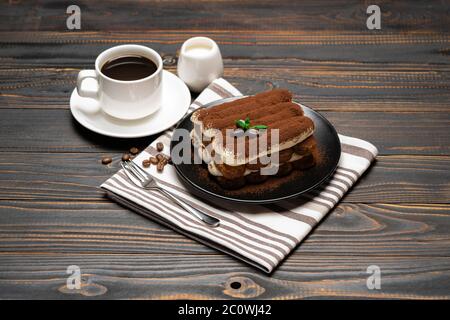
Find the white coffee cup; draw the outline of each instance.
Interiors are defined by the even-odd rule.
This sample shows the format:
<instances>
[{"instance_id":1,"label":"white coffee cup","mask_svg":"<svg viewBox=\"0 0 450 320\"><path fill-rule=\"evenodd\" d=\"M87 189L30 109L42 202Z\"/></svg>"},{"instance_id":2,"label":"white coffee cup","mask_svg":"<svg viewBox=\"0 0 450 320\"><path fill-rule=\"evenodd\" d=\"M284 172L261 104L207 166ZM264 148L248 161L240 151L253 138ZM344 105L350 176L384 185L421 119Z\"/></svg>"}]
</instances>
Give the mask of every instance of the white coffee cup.
<instances>
[{"instance_id":1,"label":"white coffee cup","mask_svg":"<svg viewBox=\"0 0 450 320\"><path fill-rule=\"evenodd\" d=\"M159 109L161 104L163 63L159 54L154 50L144 46L143 45L119 45L106 50L99 55L95 62L95 70L83 70L79 72L77 80L77 91L79 96L85 98L77 107L86 113L95 113L101 110L114 117L127 120L139 119L149 115L155 112ZM157 70L149 76L142 79L127 81L113 79L105 75L101 71L102 67L107 61L124 56L141 56L149 59L156 64Z\"/></svg>"},{"instance_id":2,"label":"white coffee cup","mask_svg":"<svg viewBox=\"0 0 450 320\"><path fill-rule=\"evenodd\" d=\"M205 37L193 37L184 42L181 48L178 60L177 71L178 75L187 85L193 92L200 92L216 79L222 76L223 72L223 63L221 54L218 45L212 39Z\"/></svg>"}]
</instances>

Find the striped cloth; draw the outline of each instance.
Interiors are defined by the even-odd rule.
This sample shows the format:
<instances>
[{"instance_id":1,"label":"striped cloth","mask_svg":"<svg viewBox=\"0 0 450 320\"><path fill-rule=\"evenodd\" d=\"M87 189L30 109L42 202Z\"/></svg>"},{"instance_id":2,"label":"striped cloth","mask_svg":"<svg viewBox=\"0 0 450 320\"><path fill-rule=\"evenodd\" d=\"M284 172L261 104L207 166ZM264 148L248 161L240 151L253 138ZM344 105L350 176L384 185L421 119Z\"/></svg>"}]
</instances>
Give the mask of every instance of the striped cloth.
<instances>
[{"instance_id":1,"label":"striped cloth","mask_svg":"<svg viewBox=\"0 0 450 320\"><path fill-rule=\"evenodd\" d=\"M268 205L248 205L217 200L212 204L189 193L177 176L176 171L171 165L167 165L163 173L156 173L155 165L145 170L159 178L159 185L173 192L195 207L201 208L222 221L218 228L210 228L169 200L158 191L144 190L135 186L121 170L101 185L111 198L147 217L172 228L181 233L198 241L234 256L269 273L283 260L339 201L370 165L375 158L378 152L375 146L363 140L340 135L342 152L338 169L327 182L315 190L296 198ZM241 96L240 92L224 79L218 79L209 85L192 104L189 111L215 100L232 96ZM165 145L164 152L168 152L171 135L171 131L167 131L157 139L145 150L133 160L140 165L142 160L156 154L156 144L159 140Z\"/></svg>"}]
</instances>

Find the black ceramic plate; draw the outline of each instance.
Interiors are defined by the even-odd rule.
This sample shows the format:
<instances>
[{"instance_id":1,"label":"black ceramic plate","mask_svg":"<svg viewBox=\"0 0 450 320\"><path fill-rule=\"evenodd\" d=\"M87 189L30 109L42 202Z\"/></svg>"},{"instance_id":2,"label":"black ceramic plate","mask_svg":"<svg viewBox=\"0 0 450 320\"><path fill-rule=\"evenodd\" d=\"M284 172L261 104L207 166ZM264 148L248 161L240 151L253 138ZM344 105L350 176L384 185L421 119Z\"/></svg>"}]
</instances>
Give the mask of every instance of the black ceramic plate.
<instances>
[{"instance_id":1,"label":"black ceramic plate","mask_svg":"<svg viewBox=\"0 0 450 320\"><path fill-rule=\"evenodd\" d=\"M339 162L341 151L339 138L333 126L319 113L307 107L302 105L305 115L312 119L315 125L314 136L317 142L318 155L316 158L316 165L308 170L302 171L295 170L287 176L283 177L272 177L264 183L253 185L249 184L240 189L234 190L227 190L222 188L208 173L206 165L202 164L176 164L175 168L187 187L194 192L210 199L219 198L236 202L253 203L257 204L266 203L271 203L297 196L310 190L316 187L326 180L335 170ZM177 127L191 131L193 126L190 120L191 113L183 118ZM227 98L205 105L206 108L237 99L238 98ZM180 142L177 141L171 141L171 150ZM267 184L271 179L272 183Z\"/></svg>"}]
</instances>

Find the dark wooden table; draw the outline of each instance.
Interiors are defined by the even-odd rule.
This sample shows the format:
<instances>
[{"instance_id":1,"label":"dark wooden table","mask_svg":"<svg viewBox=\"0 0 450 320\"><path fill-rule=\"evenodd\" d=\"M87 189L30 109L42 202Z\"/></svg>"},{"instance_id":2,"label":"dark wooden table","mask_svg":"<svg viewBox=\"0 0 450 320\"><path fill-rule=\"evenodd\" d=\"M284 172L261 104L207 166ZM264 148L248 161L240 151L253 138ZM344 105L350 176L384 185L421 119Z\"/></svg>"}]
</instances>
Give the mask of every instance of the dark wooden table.
<instances>
[{"instance_id":1,"label":"dark wooden table","mask_svg":"<svg viewBox=\"0 0 450 320\"><path fill-rule=\"evenodd\" d=\"M450 27L449 1L376 1L382 12L382 30L368 30L366 8L372 1L101 1L29 1L11 0L0 3L0 298L84 298L203 299L226 298L296 299L303 298L450 298ZM133 140L110 139L90 132L74 122L68 109L69 97L80 69L92 68L95 57L104 49L121 43L137 43L150 46L173 60L166 68L176 73L176 53L185 39L204 34L219 42L225 62L225 77L243 92L250 94L273 87L284 87L294 91L296 99L323 113L341 133L369 140L380 149L378 161L336 208L270 277L228 256L206 247L121 207L107 199L97 187L118 169L121 153L132 146L146 147L155 137ZM82 275L82 289L69 291L65 289L68 265L79 265ZM77 3L81 9L81 30L67 30L66 25L66 7ZM381 290L369 290L366 285L368 265L381 267ZM104 155L113 155L113 164L104 167L100 162ZM231 282L240 282L240 289L230 287Z\"/></svg>"}]
</instances>

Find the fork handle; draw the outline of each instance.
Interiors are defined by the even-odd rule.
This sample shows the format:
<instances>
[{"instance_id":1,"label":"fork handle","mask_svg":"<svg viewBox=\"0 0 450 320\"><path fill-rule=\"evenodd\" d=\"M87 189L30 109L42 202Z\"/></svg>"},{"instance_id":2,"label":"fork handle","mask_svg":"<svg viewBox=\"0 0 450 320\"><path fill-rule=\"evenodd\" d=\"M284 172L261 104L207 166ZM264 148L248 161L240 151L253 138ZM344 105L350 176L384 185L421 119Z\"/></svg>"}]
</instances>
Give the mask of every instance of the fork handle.
<instances>
[{"instance_id":1,"label":"fork handle","mask_svg":"<svg viewBox=\"0 0 450 320\"><path fill-rule=\"evenodd\" d=\"M220 220L204 213L194 208L188 204L179 199L179 198L168 191L162 188L158 188L162 193L175 202L187 211L192 214L205 223L212 227L216 227L220 225Z\"/></svg>"}]
</instances>

